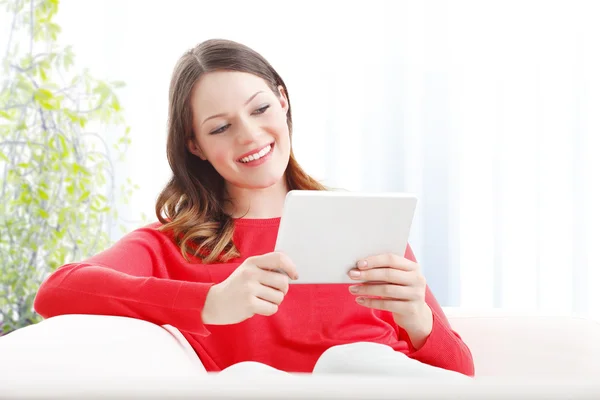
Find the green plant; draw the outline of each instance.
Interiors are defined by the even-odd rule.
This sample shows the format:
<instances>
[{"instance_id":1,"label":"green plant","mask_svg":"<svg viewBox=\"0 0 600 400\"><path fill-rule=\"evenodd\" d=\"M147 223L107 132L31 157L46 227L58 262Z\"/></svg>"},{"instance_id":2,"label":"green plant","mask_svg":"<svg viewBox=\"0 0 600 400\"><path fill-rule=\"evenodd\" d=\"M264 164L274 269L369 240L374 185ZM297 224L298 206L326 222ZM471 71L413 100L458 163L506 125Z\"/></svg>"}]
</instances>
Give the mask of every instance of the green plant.
<instances>
[{"instance_id":1,"label":"green plant","mask_svg":"<svg viewBox=\"0 0 600 400\"><path fill-rule=\"evenodd\" d=\"M123 186L117 191L114 170L117 156L122 158L130 141L128 128L124 126L123 113L115 90L124 84L117 82L106 82L92 78L87 70L74 71L74 54L70 47L60 47L57 40L61 29L53 20L59 8L58 0L1 0L0 5L7 13L11 26L2 66L2 83L0 95L0 335L39 321L40 317L33 310L32 303L41 282L48 274L63 264L81 259L102 250L110 244L109 230L118 218L115 205L131 196L132 185ZM108 145L107 132L120 132L113 146Z\"/></svg>"}]
</instances>

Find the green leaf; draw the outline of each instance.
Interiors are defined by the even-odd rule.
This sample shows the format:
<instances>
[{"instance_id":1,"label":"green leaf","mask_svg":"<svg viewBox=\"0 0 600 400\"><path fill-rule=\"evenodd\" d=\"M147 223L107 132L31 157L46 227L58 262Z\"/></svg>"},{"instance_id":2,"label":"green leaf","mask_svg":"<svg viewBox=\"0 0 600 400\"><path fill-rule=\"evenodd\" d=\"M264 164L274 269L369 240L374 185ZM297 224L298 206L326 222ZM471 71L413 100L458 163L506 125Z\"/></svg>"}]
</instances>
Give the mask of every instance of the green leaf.
<instances>
[{"instance_id":1,"label":"green leaf","mask_svg":"<svg viewBox=\"0 0 600 400\"><path fill-rule=\"evenodd\" d=\"M66 209L61 209L58 214L57 221L58 225L61 226L65 223L66 217Z\"/></svg>"},{"instance_id":2,"label":"green leaf","mask_svg":"<svg viewBox=\"0 0 600 400\"><path fill-rule=\"evenodd\" d=\"M64 108L62 111L67 117L71 122L78 122L79 118L79 116L74 112L69 109Z\"/></svg>"},{"instance_id":3,"label":"green leaf","mask_svg":"<svg viewBox=\"0 0 600 400\"><path fill-rule=\"evenodd\" d=\"M34 95L34 98L39 101L42 100L48 100L54 97L51 91L41 88L37 90Z\"/></svg>"},{"instance_id":4,"label":"green leaf","mask_svg":"<svg viewBox=\"0 0 600 400\"><path fill-rule=\"evenodd\" d=\"M39 214L43 219L47 219L49 218L49 214L44 210L43 209L39 209Z\"/></svg>"},{"instance_id":5,"label":"green leaf","mask_svg":"<svg viewBox=\"0 0 600 400\"><path fill-rule=\"evenodd\" d=\"M91 174L86 167L83 166L77 163L73 163L72 166L72 170L74 174L78 174L80 173L87 176L90 176Z\"/></svg>"},{"instance_id":6,"label":"green leaf","mask_svg":"<svg viewBox=\"0 0 600 400\"><path fill-rule=\"evenodd\" d=\"M117 112L121 110L121 107L117 97L116 96L112 96L111 108L115 111L117 111Z\"/></svg>"},{"instance_id":7,"label":"green leaf","mask_svg":"<svg viewBox=\"0 0 600 400\"><path fill-rule=\"evenodd\" d=\"M63 65L66 71L68 71L73 64L74 66L74 54L71 47L69 46L65 48L64 52L63 61Z\"/></svg>"},{"instance_id":8,"label":"green leaf","mask_svg":"<svg viewBox=\"0 0 600 400\"><path fill-rule=\"evenodd\" d=\"M49 110L56 110L60 109L60 99L55 97L52 92L43 88L39 88L34 94L34 100L40 104L44 109Z\"/></svg>"},{"instance_id":9,"label":"green leaf","mask_svg":"<svg viewBox=\"0 0 600 400\"><path fill-rule=\"evenodd\" d=\"M122 88L126 86L126 83L122 81L112 81L111 84L113 87L118 88Z\"/></svg>"},{"instance_id":10,"label":"green leaf","mask_svg":"<svg viewBox=\"0 0 600 400\"><path fill-rule=\"evenodd\" d=\"M39 70L39 74L42 81L43 82L45 83L48 82L48 77L45 70L41 68Z\"/></svg>"},{"instance_id":11,"label":"green leaf","mask_svg":"<svg viewBox=\"0 0 600 400\"><path fill-rule=\"evenodd\" d=\"M40 188L39 190L38 188L38 196L44 200L49 200L49 196L47 192Z\"/></svg>"},{"instance_id":12,"label":"green leaf","mask_svg":"<svg viewBox=\"0 0 600 400\"><path fill-rule=\"evenodd\" d=\"M82 202L88 199L90 195L90 190L86 191L79 197L78 202Z\"/></svg>"},{"instance_id":13,"label":"green leaf","mask_svg":"<svg viewBox=\"0 0 600 400\"><path fill-rule=\"evenodd\" d=\"M66 139L64 135L59 133L57 136L60 143L61 149L61 156L64 157L69 153L69 147L67 143Z\"/></svg>"},{"instance_id":14,"label":"green leaf","mask_svg":"<svg viewBox=\"0 0 600 400\"><path fill-rule=\"evenodd\" d=\"M93 93L100 95L99 103L104 103L105 100L111 95L111 91L110 87L103 82L99 81L93 91Z\"/></svg>"}]
</instances>

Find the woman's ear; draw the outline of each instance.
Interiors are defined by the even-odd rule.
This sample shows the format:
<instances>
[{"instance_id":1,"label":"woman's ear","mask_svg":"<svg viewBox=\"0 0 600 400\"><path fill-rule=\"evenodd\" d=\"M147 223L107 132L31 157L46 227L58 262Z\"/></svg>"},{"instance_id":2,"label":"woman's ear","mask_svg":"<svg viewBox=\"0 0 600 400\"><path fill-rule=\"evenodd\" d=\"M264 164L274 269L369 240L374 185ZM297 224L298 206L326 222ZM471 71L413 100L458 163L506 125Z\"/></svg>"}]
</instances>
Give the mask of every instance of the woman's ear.
<instances>
[{"instance_id":1,"label":"woman's ear","mask_svg":"<svg viewBox=\"0 0 600 400\"><path fill-rule=\"evenodd\" d=\"M281 86L278 86L279 95L279 100L282 108L286 114L288 114L287 113L289 109L289 102L287 98L286 92L284 87L280 85Z\"/></svg>"},{"instance_id":2,"label":"woman's ear","mask_svg":"<svg viewBox=\"0 0 600 400\"><path fill-rule=\"evenodd\" d=\"M190 152L198 157L203 160L206 161L207 159L204 154L200 147L197 144L194 138L190 138L187 143L188 149Z\"/></svg>"}]
</instances>

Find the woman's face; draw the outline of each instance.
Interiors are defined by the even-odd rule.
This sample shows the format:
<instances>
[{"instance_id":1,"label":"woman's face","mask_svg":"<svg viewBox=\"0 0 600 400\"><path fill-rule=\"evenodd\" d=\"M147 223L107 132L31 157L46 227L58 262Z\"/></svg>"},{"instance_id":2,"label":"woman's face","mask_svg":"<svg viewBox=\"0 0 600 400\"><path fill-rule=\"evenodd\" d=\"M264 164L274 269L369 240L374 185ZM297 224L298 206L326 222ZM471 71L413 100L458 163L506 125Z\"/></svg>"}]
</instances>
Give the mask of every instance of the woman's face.
<instances>
[{"instance_id":1,"label":"woman's face","mask_svg":"<svg viewBox=\"0 0 600 400\"><path fill-rule=\"evenodd\" d=\"M276 95L263 79L249 73L226 71L218 71L205 74L196 84L191 95L191 104L193 115L194 140L189 140L188 147L191 152L204 160L208 161L225 180L227 185L248 189L262 189L280 182L287 167L290 155L290 135L287 121L288 101L281 86Z\"/></svg>"}]
</instances>

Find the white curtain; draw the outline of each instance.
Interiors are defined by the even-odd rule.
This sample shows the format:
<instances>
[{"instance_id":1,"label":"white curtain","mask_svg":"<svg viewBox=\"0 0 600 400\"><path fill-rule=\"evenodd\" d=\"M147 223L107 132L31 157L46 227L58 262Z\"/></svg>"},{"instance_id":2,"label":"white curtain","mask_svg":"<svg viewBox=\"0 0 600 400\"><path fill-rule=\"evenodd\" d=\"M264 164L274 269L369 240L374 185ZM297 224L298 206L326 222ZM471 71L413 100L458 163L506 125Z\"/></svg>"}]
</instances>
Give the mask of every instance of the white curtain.
<instances>
[{"instance_id":1,"label":"white curtain","mask_svg":"<svg viewBox=\"0 0 600 400\"><path fill-rule=\"evenodd\" d=\"M600 270L599 241L600 167L597 155L600 150L600 3L568 1L378 1L346 2L272 1L250 2L175 0L147 2L117 0L103 1L62 0L58 20L63 28L61 40L74 46L78 66L89 66L94 76L123 80L128 84L121 97L134 140L125 167L119 170L119 179L130 178L141 187L125 210L128 229L139 227L141 211L153 218L154 199L170 174L164 154L168 83L175 61L184 51L207 38L224 37L250 45L268 58L288 83L295 122L294 147L300 161L309 172L329 185L365 191L408 191L419 195L419 205L410 241L432 287L441 304L470 307L499 307L557 313L577 313L600 317Z\"/></svg>"}]
</instances>

